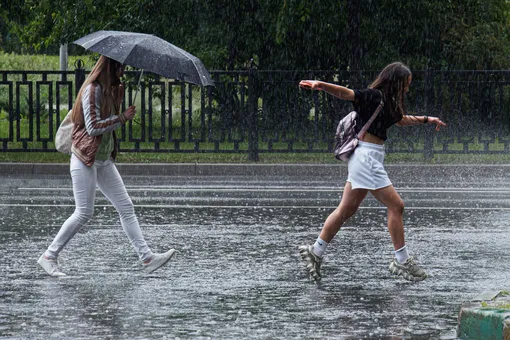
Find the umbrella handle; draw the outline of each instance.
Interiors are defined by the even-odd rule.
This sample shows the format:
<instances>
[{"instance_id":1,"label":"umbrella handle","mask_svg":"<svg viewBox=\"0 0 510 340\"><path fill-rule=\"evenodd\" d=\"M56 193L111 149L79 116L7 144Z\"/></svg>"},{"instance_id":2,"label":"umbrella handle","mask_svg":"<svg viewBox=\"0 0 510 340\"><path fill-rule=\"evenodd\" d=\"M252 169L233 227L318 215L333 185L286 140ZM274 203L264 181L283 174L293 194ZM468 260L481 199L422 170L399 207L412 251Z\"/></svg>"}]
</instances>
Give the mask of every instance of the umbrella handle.
<instances>
[{"instance_id":1,"label":"umbrella handle","mask_svg":"<svg viewBox=\"0 0 510 340\"><path fill-rule=\"evenodd\" d=\"M134 98L132 104L135 104L136 98L138 93L138 89L141 81L141 79L143 75L144 70L142 68L140 75L137 85L137 87ZM139 122L134 119L131 120L133 121L139 125L142 125Z\"/></svg>"},{"instance_id":2,"label":"umbrella handle","mask_svg":"<svg viewBox=\"0 0 510 340\"><path fill-rule=\"evenodd\" d=\"M144 70L142 68L140 75L137 85L137 87L133 101L133 105L135 103L138 92L138 90L143 74Z\"/></svg>"}]
</instances>

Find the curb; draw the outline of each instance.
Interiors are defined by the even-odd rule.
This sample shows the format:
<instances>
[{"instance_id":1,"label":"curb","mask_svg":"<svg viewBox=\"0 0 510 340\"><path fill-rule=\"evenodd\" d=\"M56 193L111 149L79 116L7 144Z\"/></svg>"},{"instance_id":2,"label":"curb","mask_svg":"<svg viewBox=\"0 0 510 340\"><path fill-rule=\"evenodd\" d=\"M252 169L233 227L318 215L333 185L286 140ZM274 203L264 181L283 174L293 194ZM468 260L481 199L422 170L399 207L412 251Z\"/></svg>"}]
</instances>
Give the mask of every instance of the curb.
<instances>
[{"instance_id":1,"label":"curb","mask_svg":"<svg viewBox=\"0 0 510 340\"><path fill-rule=\"evenodd\" d=\"M476 339L510 340L510 297L507 292L499 291L494 292L487 292L474 299L469 303L462 305L460 310L458 319L457 336L465 340Z\"/></svg>"}]
</instances>

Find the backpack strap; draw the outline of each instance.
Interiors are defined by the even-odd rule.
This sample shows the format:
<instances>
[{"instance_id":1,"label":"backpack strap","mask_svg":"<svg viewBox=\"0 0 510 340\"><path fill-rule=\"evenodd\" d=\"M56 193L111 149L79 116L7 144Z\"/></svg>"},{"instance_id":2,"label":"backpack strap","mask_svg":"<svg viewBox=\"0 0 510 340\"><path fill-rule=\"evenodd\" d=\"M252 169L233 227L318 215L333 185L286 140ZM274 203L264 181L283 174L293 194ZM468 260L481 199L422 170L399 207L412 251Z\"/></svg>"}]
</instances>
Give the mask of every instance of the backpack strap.
<instances>
[{"instance_id":1,"label":"backpack strap","mask_svg":"<svg viewBox=\"0 0 510 340\"><path fill-rule=\"evenodd\" d=\"M370 121L367 121L359 133L358 132L357 138L360 139L364 136L368 129L375 119L383 107L384 103L382 94L380 90L376 90L380 93L381 97L381 99L379 104L377 108L374 112L369 120Z\"/></svg>"}]
</instances>

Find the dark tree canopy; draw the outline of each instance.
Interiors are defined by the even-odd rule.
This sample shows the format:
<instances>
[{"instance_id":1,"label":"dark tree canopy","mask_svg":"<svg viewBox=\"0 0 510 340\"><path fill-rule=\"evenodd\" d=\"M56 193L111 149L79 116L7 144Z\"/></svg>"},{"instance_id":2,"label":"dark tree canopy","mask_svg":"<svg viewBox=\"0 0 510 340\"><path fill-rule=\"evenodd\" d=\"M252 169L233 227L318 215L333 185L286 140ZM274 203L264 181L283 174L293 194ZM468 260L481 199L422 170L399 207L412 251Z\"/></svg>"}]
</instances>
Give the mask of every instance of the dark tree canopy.
<instances>
[{"instance_id":1,"label":"dark tree canopy","mask_svg":"<svg viewBox=\"0 0 510 340\"><path fill-rule=\"evenodd\" d=\"M8 52L45 51L56 52L61 43L70 42L86 34L101 29L133 31L155 34L201 58L208 69L242 69L253 58L261 69L378 69L391 61L400 60L409 64L415 69L507 69L510 65L510 2L506 0L438 0L417 1L399 0L320 0L218 0L212 1L178 0L2 0L0 11L0 49Z\"/></svg>"}]
</instances>

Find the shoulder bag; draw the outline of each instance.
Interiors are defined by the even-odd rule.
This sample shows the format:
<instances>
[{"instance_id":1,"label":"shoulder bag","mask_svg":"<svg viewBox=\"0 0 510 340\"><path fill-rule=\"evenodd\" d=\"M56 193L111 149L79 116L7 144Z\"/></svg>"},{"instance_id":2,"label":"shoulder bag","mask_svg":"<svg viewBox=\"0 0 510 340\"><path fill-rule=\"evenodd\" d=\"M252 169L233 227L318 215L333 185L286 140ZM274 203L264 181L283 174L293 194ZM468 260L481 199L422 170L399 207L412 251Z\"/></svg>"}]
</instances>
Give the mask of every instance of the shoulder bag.
<instances>
[{"instance_id":1,"label":"shoulder bag","mask_svg":"<svg viewBox=\"0 0 510 340\"><path fill-rule=\"evenodd\" d=\"M70 110L64 119L61 123L55 135L55 146L56 150L62 153L71 154L72 141L72 137L73 123L71 119L72 110Z\"/></svg>"}]
</instances>

